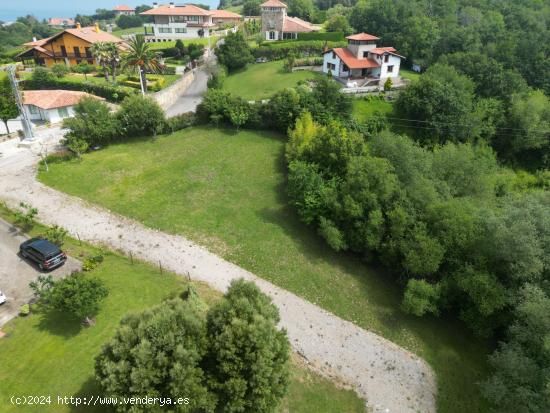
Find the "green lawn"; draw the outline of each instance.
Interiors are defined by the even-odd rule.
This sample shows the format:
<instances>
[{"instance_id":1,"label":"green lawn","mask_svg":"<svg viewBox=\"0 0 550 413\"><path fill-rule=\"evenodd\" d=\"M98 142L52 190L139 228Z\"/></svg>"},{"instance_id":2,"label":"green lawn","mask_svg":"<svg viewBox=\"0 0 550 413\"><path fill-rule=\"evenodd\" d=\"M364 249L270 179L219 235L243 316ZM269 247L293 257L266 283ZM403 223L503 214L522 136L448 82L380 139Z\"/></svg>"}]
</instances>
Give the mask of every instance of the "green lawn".
<instances>
[{"instance_id":1,"label":"green lawn","mask_svg":"<svg viewBox=\"0 0 550 413\"><path fill-rule=\"evenodd\" d=\"M354 323L378 333L418 354L431 364L438 376L438 408L441 413L475 413L488 411L475 384L485 377L488 346L476 340L455 320L411 317L400 310L401 290L384 270L365 265L357 256L333 252L314 231L300 223L285 194L284 139L274 133L224 130L204 127L189 129L153 140L142 140L127 144L116 144L99 151L86 154L82 162L72 161L50 165L50 172L40 171L39 177L44 183L138 220L151 227L172 233L184 234L231 261L282 287L291 291Z\"/></svg>"},{"instance_id":2,"label":"green lawn","mask_svg":"<svg viewBox=\"0 0 550 413\"><path fill-rule=\"evenodd\" d=\"M29 413L38 412L103 412L111 410L81 406L77 408L57 405L57 395L86 397L97 394L99 390L93 377L94 359L103 344L112 337L122 317L129 312L137 312L159 303L164 299L174 296L183 290L186 284L181 277L165 272L162 276L156 268L140 262L131 263L129 259L114 253L106 253L104 262L90 274L104 281L109 290L109 296L102 302L101 309L96 318L97 324L90 328L80 327L79 322L59 313L35 313L28 317L14 319L3 328L8 335L0 340L0 413L19 412ZM294 358L291 368L291 383L288 396L283 400L280 411L309 413L312 401L316 403L316 411L323 413L344 412L360 413L365 411L363 403L353 391L338 389L329 381L306 369ZM8 399L13 395L49 395L55 402L48 406L13 406ZM74 256L86 255L99 251L95 247L69 239L64 248ZM214 302L220 295L203 284L197 284L198 292L208 304ZM0 205L0 217L13 221L13 215ZM44 227L38 225L31 233L36 234L43 233Z\"/></svg>"},{"instance_id":3,"label":"green lawn","mask_svg":"<svg viewBox=\"0 0 550 413\"><path fill-rule=\"evenodd\" d=\"M383 115L387 115L391 113L392 109L392 103L380 98L373 97L369 99L359 98L353 99L353 106L352 113L354 118L359 122L364 122L370 117L376 113Z\"/></svg>"},{"instance_id":4,"label":"green lawn","mask_svg":"<svg viewBox=\"0 0 550 413\"><path fill-rule=\"evenodd\" d=\"M113 31L112 34L118 37L120 37L124 35L135 34L140 34L144 33L144 29L141 25L140 27L136 27L125 29L118 29Z\"/></svg>"},{"instance_id":5,"label":"green lawn","mask_svg":"<svg viewBox=\"0 0 550 413\"><path fill-rule=\"evenodd\" d=\"M246 69L239 71L228 76L225 80L223 88L228 91L247 100L255 100L266 99L273 95L277 91L295 86L299 81L310 79L321 75L317 73L309 71L299 71L291 73L283 72L283 61L274 61L266 63L248 65Z\"/></svg>"},{"instance_id":6,"label":"green lawn","mask_svg":"<svg viewBox=\"0 0 550 413\"><path fill-rule=\"evenodd\" d=\"M155 42L149 43L152 49L163 49L175 47L176 41L167 41L165 42ZM182 39L183 45L187 46L192 43L201 44L207 47L209 42L208 38L193 38L191 39ZM216 43L217 39L216 36L210 36L210 43L213 48Z\"/></svg>"},{"instance_id":7,"label":"green lawn","mask_svg":"<svg viewBox=\"0 0 550 413\"><path fill-rule=\"evenodd\" d=\"M399 75L402 77L413 81L418 80L421 75L420 73L415 72L411 70L401 68L399 72Z\"/></svg>"}]
</instances>

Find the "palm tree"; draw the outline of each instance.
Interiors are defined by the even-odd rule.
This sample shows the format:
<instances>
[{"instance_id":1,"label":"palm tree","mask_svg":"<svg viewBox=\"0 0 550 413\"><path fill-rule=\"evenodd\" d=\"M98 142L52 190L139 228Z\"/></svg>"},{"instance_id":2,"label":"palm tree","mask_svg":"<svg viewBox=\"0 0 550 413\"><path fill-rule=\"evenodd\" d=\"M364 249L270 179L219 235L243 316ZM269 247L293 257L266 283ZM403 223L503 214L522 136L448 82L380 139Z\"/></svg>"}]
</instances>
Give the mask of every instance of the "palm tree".
<instances>
[{"instance_id":1,"label":"palm tree","mask_svg":"<svg viewBox=\"0 0 550 413\"><path fill-rule=\"evenodd\" d=\"M109 75L110 57L109 46L107 46L107 42L97 42L92 44L91 52L94 57L96 61L103 69L105 78L108 83L109 80Z\"/></svg>"},{"instance_id":2,"label":"palm tree","mask_svg":"<svg viewBox=\"0 0 550 413\"><path fill-rule=\"evenodd\" d=\"M111 71L113 84L116 80L116 70L120 62L119 50L117 45L112 42L97 42L92 45L91 51L97 62L102 66L104 73L106 81L110 80L109 79L109 68Z\"/></svg>"},{"instance_id":3,"label":"palm tree","mask_svg":"<svg viewBox=\"0 0 550 413\"><path fill-rule=\"evenodd\" d=\"M149 72L157 73L161 71L160 54L151 49L150 44L145 42L145 38L141 33L133 37L128 43L129 48L123 59L123 68L129 67L132 68L138 72L145 90L147 90L147 84L146 73Z\"/></svg>"}]
</instances>

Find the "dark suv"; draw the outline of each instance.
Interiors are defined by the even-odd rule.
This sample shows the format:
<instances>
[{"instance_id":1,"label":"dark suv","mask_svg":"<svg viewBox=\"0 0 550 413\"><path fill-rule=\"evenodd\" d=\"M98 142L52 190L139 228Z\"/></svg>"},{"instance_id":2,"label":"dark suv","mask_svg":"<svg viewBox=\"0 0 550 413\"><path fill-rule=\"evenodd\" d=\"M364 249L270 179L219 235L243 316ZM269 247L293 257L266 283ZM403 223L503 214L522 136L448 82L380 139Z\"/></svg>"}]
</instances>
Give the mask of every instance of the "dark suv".
<instances>
[{"instance_id":1,"label":"dark suv","mask_svg":"<svg viewBox=\"0 0 550 413\"><path fill-rule=\"evenodd\" d=\"M56 245L46 239L38 238L33 238L23 242L20 246L20 252L21 256L35 262L41 270L51 270L64 264L67 259L66 254Z\"/></svg>"}]
</instances>

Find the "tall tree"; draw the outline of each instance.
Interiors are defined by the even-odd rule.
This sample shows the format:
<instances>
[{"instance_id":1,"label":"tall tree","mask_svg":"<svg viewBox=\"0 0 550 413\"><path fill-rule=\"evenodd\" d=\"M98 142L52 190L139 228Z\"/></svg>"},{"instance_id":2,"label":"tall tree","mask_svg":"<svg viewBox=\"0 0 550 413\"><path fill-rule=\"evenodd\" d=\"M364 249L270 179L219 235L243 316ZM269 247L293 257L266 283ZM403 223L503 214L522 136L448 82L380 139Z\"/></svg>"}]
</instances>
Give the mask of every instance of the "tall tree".
<instances>
[{"instance_id":1,"label":"tall tree","mask_svg":"<svg viewBox=\"0 0 550 413\"><path fill-rule=\"evenodd\" d=\"M128 67L133 69L138 72L145 89L147 91L147 83L146 72L158 73L161 70L160 61L160 55L152 49L150 45L145 40L144 35L138 34L128 41L129 49L123 57L123 67Z\"/></svg>"},{"instance_id":2,"label":"tall tree","mask_svg":"<svg viewBox=\"0 0 550 413\"><path fill-rule=\"evenodd\" d=\"M218 47L216 54L220 63L227 67L230 72L244 67L249 63L253 61L253 59L250 47L244 38L241 32L229 33L229 35L224 38L223 44Z\"/></svg>"},{"instance_id":3,"label":"tall tree","mask_svg":"<svg viewBox=\"0 0 550 413\"><path fill-rule=\"evenodd\" d=\"M8 124L8 120L16 118L19 114L19 111L11 85L9 79L5 75L0 81L0 119L4 122L6 130L8 134L10 133Z\"/></svg>"}]
</instances>

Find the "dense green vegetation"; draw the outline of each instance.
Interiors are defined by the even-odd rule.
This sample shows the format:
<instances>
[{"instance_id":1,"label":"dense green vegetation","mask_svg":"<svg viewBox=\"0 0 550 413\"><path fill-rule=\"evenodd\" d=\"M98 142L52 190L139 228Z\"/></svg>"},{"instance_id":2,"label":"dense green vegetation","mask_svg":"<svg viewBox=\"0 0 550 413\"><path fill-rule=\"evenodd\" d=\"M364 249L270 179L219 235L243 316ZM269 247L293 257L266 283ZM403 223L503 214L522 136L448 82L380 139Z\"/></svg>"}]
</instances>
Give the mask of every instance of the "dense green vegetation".
<instances>
[{"instance_id":1,"label":"dense green vegetation","mask_svg":"<svg viewBox=\"0 0 550 413\"><path fill-rule=\"evenodd\" d=\"M44 394L85 397L101 394L98 383L94 379L94 359L106 342L114 336L120 322L126 315L143 311L185 291L190 286L181 277L165 272L161 275L156 268L75 240L67 237L63 247L70 255L83 259L89 256L104 255L104 262L86 274L103 281L110 293L101 305L94 327L83 327L70 315L33 306L30 316L13 320L2 328L8 334L0 340L0 363L3 367L0 371L0 407L3 412L22 412L21 407L8 404L10 395ZM301 365L298 360L293 360L290 369L290 379L289 394L282 400L281 411L310 413L311 402L315 400L316 411L330 413L337 411L357 413L364 412L363 402L351 391L338 389L330 382L320 377ZM51 406L25 406L25 412L105 412L105 407L58 405L55 399ZM191 283L203 301L212 306L219 298L219 294L200 283ZM0 216L9 221L14 222L14 214L0 206ZM30 235L44 234L47 229L40 225L35 225Z\"/></svg>"},{"instance_id":2,"label":"dense green vegetation","mask_svg":"<svg viewBox=\"0 0 550 413\"><path fill-rule=\"evenodd\" d=\"M416 318L400 310L400 290L384 270L365 264L358 256L333 252L317 235L302 224L288 203L285 186L284 137L270 132L236 131L201 127L188 129L169 136L160 136L155 141L141 140L128 144L116 143L102 150L85 154L81 162L77 160L61 163L50 163L49 172L41 170L40 179L47 184L140 221L153 228L186 235L227 259L282 287L291 291L356 324L380 334L418 354L432 365L438 376L438 405L441 412L485 412L486 408L475 383L487 377L486 356L490 347L472 337L461 324L447 317L440 320L432 317Z\"/></svg>"}]
</instances>

